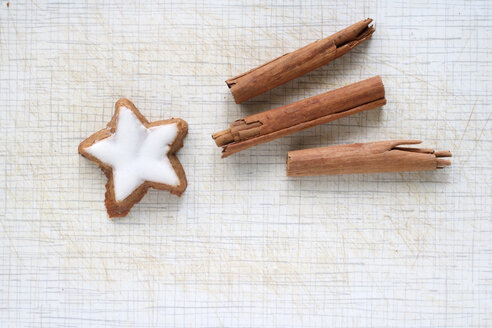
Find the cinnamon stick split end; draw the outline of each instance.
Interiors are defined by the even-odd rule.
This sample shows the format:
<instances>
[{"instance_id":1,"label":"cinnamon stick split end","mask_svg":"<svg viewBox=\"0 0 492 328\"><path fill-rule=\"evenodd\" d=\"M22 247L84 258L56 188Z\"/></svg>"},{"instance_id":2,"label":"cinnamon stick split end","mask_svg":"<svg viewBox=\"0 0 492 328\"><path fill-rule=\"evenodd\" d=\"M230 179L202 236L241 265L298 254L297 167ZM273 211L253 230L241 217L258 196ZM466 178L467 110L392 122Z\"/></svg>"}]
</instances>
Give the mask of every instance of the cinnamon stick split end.
<instances>
[{"instance_id":1,"label":"cinnamon stick split end","mask_svg":"<svg viewBox=\"0 0 492 328\"><path fill-rule=\"evenodd\" d=\"M437 151L433 153L436 155L434 156L439 157L452 157L452 155L450 151Z\"/></svg>"},{"instance_id":2,"label":"cinnamon stick split end","mask_svg":"<svg viewBox=\"0 0 492 328\"><path fill-rule=\"evenodd\" d=\"M336 33L321 40L316 41L290 53L288 53L251 70L227 80L226 83L233 95L236 103L239 104L283 84L314 70L347 53L359 44L370 38L375 31L373 27L368 25L373 21L369 18L352 25Z\"/></svg>"},{"instance_id":3,"label":"cinnamon stick split end","mask_svg":"<svg viewBox=\"0 0 492 328\"><path fill-rule=\"evenodd\" d=\"M451 165L451 161L442 159L441 158L437 158L436 163L437 161L437 168L443 168Z\"/></svg>"},{"instance_id":4,"label":"cinnamon stick split end","mask_svg":"<svg viewBox=\"0 0 492 328\"><path fill-rule=\"evenodd\" d=\"M234 138L232 134L230 129L229 129L213 134L212 137L218 146L223 145L230 143L234 141Z\"/></svg>"},{"instance_id":5,"label":"cinnamon stick split end","mask_svg":"<svg viewBox=\"0 0 492 328\"><path fill-rule=\"evenodd\" d=\"M419 140L395 140L393 141L385 141L342 145L293 151L289 152L287 158L287 176L296 176L332 175L343 174L416 171L441 169L451 165L450 161L440 157L451 157L450 151L436 151L427 149L398 147L403 144L420 144Z\"/></svg>"},{"instance_id":6,"label":"cinnamon stick split end","mask_svg":"<svg viewBox=\"0 0 492 328\"><path fill-rule=\"evenodd\" d=\"M212 137L218 147L223 147L231 143L251 138L258 135L260 133L260 129L262 125L261 121L257 121L250 123L246 123L244 119L241 119L231 123L230 128L219 132L212 135Z\"/></svg>"}]
</instances>

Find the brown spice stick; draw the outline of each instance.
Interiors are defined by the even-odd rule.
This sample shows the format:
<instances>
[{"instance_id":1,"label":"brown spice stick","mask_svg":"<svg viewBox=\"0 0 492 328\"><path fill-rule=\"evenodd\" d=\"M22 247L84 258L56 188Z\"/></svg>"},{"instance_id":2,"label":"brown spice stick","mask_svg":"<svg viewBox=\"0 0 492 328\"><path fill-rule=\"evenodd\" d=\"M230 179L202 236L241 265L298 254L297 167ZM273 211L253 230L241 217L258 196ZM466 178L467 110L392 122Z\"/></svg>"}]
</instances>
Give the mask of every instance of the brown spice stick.
<instances>
[{"instance_id":1,"label":"brown spice stick","mask_svg":"<svg viewBox=\"0 0 492 328\"><path fill-rule=\"evenodd\" d=\"M383 106L386 102L384 87L379 76L375 77L287 105L249 116L231 123L229 129L216 133L212 136L217 145L223 148L222 158L226 157L232 154L256 145L321 124L363 111Z\"/></svg>"},{"instance_id":2,"label":"brown spice stick","mask_svg":"<svg viewBox=\"0 0 492 328\"><path fill-rule=\"evenodd\" d=\"M450 165L451 162L441 158L451 156L450 151L435 151L431 149L425 149L402 147L399 145L412 144L421 144L420 140L394 140L390 141L385 141L365 143L360 143L291 151L287 154L287 176L307 176L364 173L416 171L440 169Z\"/></svg>"},{"instance_id":3,"label":"brown spice stick","mask_svg":"<svg viewBox=\"0 0 492 328\"><path fill-rule=\"evenodd\" d=\"M359 44L371 37L375 30L370 24L373 20L369 18L352 25L326 38L316 41L293 52L286 54L249 71L227 80L226 83L231 90L236 103L238 104L283 84L318 68L347 53Z\"/></svg>"}]
</instances>

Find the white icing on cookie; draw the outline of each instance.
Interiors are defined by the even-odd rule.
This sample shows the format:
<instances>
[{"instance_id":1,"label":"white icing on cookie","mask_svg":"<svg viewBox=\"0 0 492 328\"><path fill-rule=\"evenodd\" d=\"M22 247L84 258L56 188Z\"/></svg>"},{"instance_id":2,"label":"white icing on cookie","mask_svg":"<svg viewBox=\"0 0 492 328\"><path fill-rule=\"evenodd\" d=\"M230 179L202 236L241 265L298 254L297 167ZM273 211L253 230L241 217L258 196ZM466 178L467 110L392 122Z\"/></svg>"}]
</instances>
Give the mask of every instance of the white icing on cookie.
<instances>
[{"instance_id":1,"label":"white icing on cookie","mask_svg":"<svg viewBox=\"0 0 492 328\"><path fill-rule=\"evenodd\" d=\"M143 125L132 111L125 107L121 107L118 114L116 130L111 136L97 142L86 149L88 153L112 167L115 195L116 201L122 201L143 183L147 181L161 183L173 186L179 185L179 179L167 156L170 146L175 139L179 131L176 123L147 128Z\"/></svg>"}]
</instances>

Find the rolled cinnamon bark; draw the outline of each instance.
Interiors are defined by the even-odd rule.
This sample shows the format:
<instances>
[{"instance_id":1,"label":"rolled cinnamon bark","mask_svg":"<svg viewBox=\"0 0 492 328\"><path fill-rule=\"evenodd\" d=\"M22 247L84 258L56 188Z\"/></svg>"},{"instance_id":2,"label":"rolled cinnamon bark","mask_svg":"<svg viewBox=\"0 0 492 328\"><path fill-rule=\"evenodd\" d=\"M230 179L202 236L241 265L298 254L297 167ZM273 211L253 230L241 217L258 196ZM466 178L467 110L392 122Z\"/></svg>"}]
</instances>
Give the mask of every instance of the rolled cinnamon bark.
<instances>
[{"instance_id":1,"label":"rolled cinnamon bark","mask_svg":"<svg viewBox=\"0 0 492 328\"><path fill-rule=\"evenodd\" d=\"M293 52L286 54L249 71L227 80L226 83L230 89L237 104L241 103L245 101L316 69L347 53L359 44L371 37L375 30L370 24L373 20L369 18L352 25L326 38L316 41Z\"/></svg>"},{"instance_id":2,"label":"rolled cinnamon bark","mask_svg":"<svg viewBox=\"0 0 492 328\"><path fill-rule=\"evenodd\" d=\"M232 154L256 145L267 142L286 135L363 111L383 106L386 102L384 87L380 77L377 76L303 100L240 119L230 124L230 128L212 135L218 147L223 147L222 158L226 157Z\"/></svg>"},{"instance_id":3,"label":"rolled cinnamon bark","mask_svg":"<svg viewBox=\"0 0 492 328\"><path fill-rule=\"evenodd\" d=\"M441 157L451 157L450 151L436 151L429 149L402 147L399 145L418 144L422 142L418 140L394 140L365 143L360 143L292 151L288 152L287 159L287 176L306 176L385 172L419 171L440 169L445 167L451 165L450 161Z\"/></svg>"}]
</instances>

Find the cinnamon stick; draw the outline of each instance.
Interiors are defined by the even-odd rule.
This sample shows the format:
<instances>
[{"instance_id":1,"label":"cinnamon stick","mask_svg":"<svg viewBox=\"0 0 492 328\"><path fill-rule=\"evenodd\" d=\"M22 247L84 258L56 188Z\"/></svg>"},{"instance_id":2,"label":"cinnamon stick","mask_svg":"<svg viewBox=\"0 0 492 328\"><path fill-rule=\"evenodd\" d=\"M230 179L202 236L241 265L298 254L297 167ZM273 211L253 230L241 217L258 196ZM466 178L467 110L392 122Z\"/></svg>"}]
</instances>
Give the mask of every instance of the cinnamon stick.
<instances>
[{"instance_id":1,"label":"cinnamon stick","mask_svg":"<svg viewBox=\"0 0 492 328\"><path fill-rule=\"evenodd\" d=\"M386 102L384 87L380 77L376 76L365 80L303 100L240 119L230 124L230 128L212 135L218 147L223 147L222 158L226 157L232 154L256 145L321 124L363 111L383 106Z\"/></svg>"},{"instance_id":2,"label":"cinnamon stick","mask_svg":"<svg viewBox=\"0 0 492 328\"><path fill-rule=\"evenodd\" d=\"M359 44L370 38L375 30L370 24L373 20L369 18L352 25L326 38L316 41L293 52L286 54L249 71L227 80L226 82L232 93L237 104L241 103L318 68L347 53Z\"/></svg>"},{"instance_id":3,"label":"cinnamon stick","mask_svg":"<svg viewBox=\"0 0 492 328\"><path fill-rule=\"evenodd\" d=\"M451 157L450 151L435 151L431 149L404 147L400 145L417 144L421 144L420 140L394 140L375 142L350 144L293 151L288 152L287 159L287 176L307 176L364 173L416 171L441 169L452 164L449 160L443 159L443 157Z\"/></svg>"}]
</instances>

